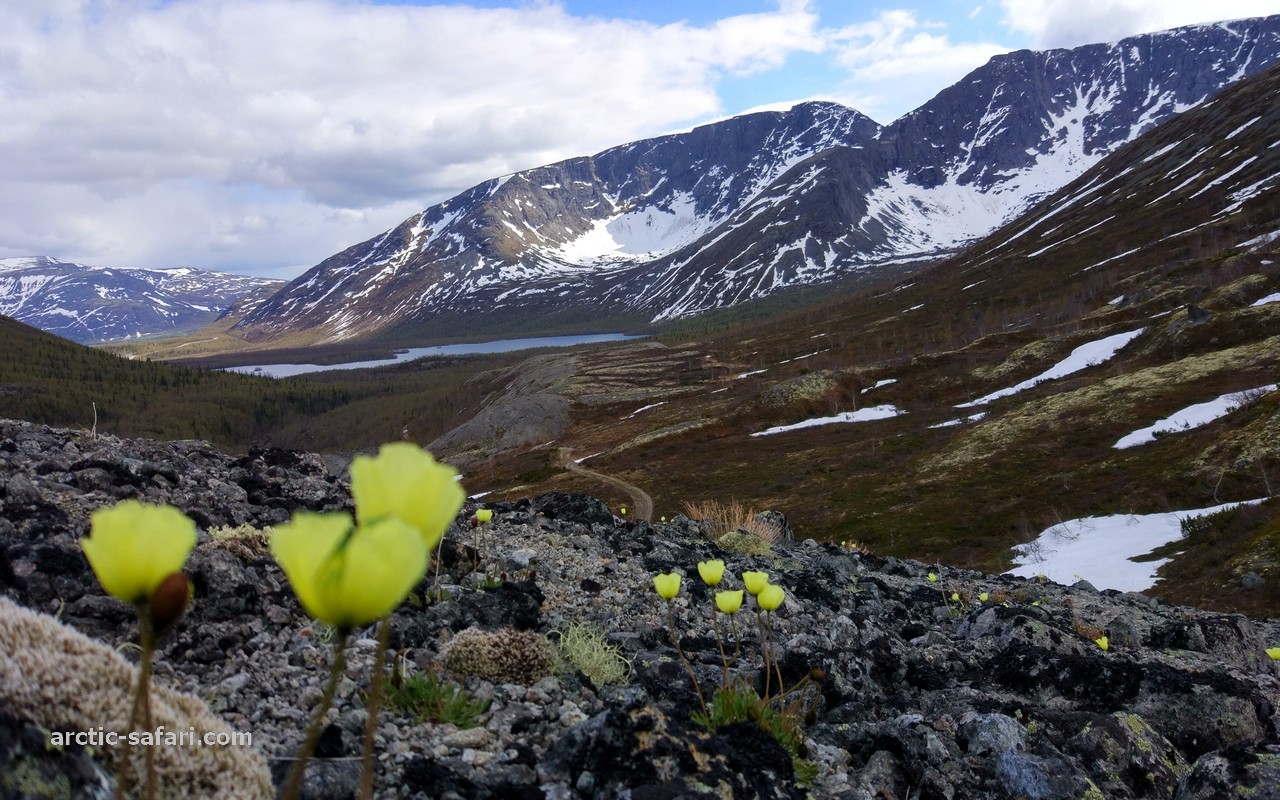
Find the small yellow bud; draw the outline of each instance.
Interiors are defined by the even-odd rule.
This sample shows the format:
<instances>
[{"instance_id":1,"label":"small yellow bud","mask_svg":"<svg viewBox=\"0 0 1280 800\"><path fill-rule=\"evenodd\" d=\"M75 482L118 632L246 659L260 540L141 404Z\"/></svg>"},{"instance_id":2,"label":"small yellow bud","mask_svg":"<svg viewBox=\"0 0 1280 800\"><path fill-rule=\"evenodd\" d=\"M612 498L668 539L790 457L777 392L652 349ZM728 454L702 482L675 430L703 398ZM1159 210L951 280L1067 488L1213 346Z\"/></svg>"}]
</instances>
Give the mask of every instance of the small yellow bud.
<instances>
[{"instance_id":1,"label":"small yellow bud","mask_svg":"<svg viewBox=\"0 0 1280 800\"><path fill-rule=\"evenodd\" d=\"M760 571L744 571L741 577L747 592L754 596L758 596L763 589L768 585L768 577L767 573Z\"/></svg>"},{"instance_id":2,"label":"small yellow bud","mask_svg":"<svg viewBox=\"0 0 1280 800\"><path fill-rule=\"evenodd\" d=\"M929 583L936 583L938 580L938 576L933 572L929 572L927 576Z\"/></svg>"},{"instance_id":3,"label":"small yellow bud","mask_svg":"<svg viewBox=\"0 0 1280 800\"><path fill-rule=\"evenodd\" d=\"M761 591L757 597L757 601L763 610L772 612L780 606L785 598L785 592L781 587L774 584L769 584Z\"/></svg>"},{"instance_id":4,"label":"small yellow bud","mask_svg":"<svg viewBox=\"0 0 1280 800\"><path fill-rule=\"evenodd\" d=\"M986 591L979 594L979 600L984 603L989 602L989 595Z\"/></svg>"},{"instance_id":5,"label":"small yellow bud","mask_svg":"<svg viewBox=\"0 0 1280 800\"><path fill-rule=\"evenodd\" d=\"M673 599L679 593L681 577L678 573L672 572L670 573L655 575L653 579L654 585L656 590L662 599L667 600Z\"/></svg>"},{"instance_id":6,"label":"small yellow bud","mask_svg":"<svg viewBox=\"0 0 1280 800\"><path fill-rule=\"evenodd\" d=\"M1266 649L1266 654L1273 660L1280 661L1280 647L1274 647Z\"/></svg>"},{"instance_id":7,"label":"small yellow bud","mask_svg":"<svg viewBox=\"0 0 1280 800\"><path fill-rule=\"evenodd\" d=\"M721 591L716 593L715 599L717 607L720 611L726 614L732 614L739 610L744 600L744 590L734 590L732 591Z\"/></svg>"},{"instance_id":8,"label":"small yellow bud","mask_svg":"<svg viewBox=\"0 0 1280 800\"><path fill-rule=\"evenodd\" d=\"M1109 641L1108 637L1104 635L1094 640L1097 645L1104 651L1107 651L1109 647Z\"/></svg>"},{"instance_id":9,"label":"small yellow bud","mask_svg":"<svg viewBox=\"0 0 1280 800\"><path fill-rule=\"evenodd\" d=\"M716 586L721 582L725 568L725 564L723 560L716 559L702 562L698 562L697 567L699 574L706 585L711 586Z\"/></svg>"},{"instance_id":10,"label":"small yellow bud","mask_svg":"<svg viewBox=\"0 0 1280 800\"><path fill-rule=\"evenodd\" d=\"M493 510L486 508L479 508L475 513L476 520L480 523L486 523L491 521L493 517Z\"/></svg>"}]
</instances>

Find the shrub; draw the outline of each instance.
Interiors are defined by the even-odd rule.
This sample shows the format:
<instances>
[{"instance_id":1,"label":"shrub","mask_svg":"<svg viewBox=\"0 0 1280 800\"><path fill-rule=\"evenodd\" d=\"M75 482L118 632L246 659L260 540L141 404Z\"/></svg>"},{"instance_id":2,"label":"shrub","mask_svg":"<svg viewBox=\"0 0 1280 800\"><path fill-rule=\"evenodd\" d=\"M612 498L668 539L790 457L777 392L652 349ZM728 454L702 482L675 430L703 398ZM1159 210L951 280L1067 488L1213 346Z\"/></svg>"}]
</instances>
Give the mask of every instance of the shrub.
<instances>
[{"instance_id":1,"label":"shrub","mask_svg":"<svg viewBox=\"0 0 1280 800\"><path fill-rule=\"evenodd\" d=\"M784 532L777 523L762 517L753 509L736 500L726 504L715 500L700 502L685 502L684 507L686 516L704 523L707 528L707 536L713 540L718 540L726 534L739 530L748 532L769 544L777 542Z\"/></svg>"},{"instance_id":2,"label":"shrub","mask_svg":"<svg viewBox=\"0 0 1280 800\"><path fill-rule=\"evenodd\" d=\"M545 636L532 632L503 629L491 632L469 627L455 635L445 646L442 653L445 668L459 676L473 676L496 682L507 682L529 685L553 673L556 663L555 648Z\"/></svg>"}]
</instances>

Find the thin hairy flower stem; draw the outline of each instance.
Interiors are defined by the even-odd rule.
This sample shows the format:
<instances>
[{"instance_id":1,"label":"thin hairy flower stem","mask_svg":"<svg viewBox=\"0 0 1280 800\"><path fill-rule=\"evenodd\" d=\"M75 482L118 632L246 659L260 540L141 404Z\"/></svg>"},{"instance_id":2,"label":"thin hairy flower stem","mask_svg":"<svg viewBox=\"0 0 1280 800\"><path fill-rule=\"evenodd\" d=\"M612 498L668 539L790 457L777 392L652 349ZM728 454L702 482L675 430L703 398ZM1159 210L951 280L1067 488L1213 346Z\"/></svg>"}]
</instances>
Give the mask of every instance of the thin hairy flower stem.
<instances>
[{"instance_id":1,"label":"thin hairy flower stem","mask_svg":"<svg viewBox=\"0 0 1280 800\"><path fill-rule=\"evenodd\" d=\"M384 666L390 638L390 616L383 618L378 631L378 645L372 669L370 691L367 706L367 715L362 754L362 772L360 790L358 796L360 800L367 800L372 796L375 766L374 749L384 672Z\"/></svg>"},{"instance_id":2,"label":"thin hairy flower stem","mask_svg":"<svg viewBox=\"0 0 1280 800\"><path fill-rule=\"evenodd\" d=\"M128 732L133 732L140 721L145 728L150 728L149 688L155 644L155 637L148 604L142 603L137 606L141 655L139 666L139 675L128 724ZM120 757L114 800L122 800L128 790L129 782L128 770L131 754L131 737L126 737ZM147 798L154 797L154 748L148 748L146 759L147 767Z\"/></svg>"},{"instance_id":3,"label":"thin hairy flower stem","mask_svg":"<svg viewBox=\"0 0 1280 800\"><path fill-rule=\"evenodd\" d=\"M718 624L718 616L714 608L712 614L713 627L722 661L723 669L723 685L727 685L729 680L729 667L720 630Z\"/></svg>"},{"instance_id":4,"label":"thin hairy flower stem","mask_svg":"<svg viewBox=\"0 0 1280 800\"><path fill-rule=\"evenodd\" d=\"M736 615L730 614L731 626L734 636L734 645L735 643L734 657L735 663L740 656L741 650L741 640L739 632L736 626Z\"/></svg>"},{"instance_id":5,"label":"thin hairy flower stem","mask_svg":"<svg viewBox=\"0 0 1280 800\"><path fill-rule=\"evenodd\" d=\"M785 687L781 673L774 640L772 624L772 612L766 612L769 648L778 682L778 688L781 693Z\"/></svg>"},{"instance_id":6,"label":"thin hairy flower stem","mask_svg":"<svg viewBox=\"0 0 1280 800\"><path fill-rule=\"evenodd\" d=\"M282 800L294 800L298 797L302 783L306 764L317 744L325 726L325 717L334 697L345 666L345 648L349 635L349 631L341 631L334 647L334 657L327 685L315 714L309 726L306 737L291 767L282 796Z\"/></svg>"},{"instance_id":7,"label":"thin hairy flower stem","mask_svg":"<svg viewBox=\"0 0 1280 800\"><path fill-rule=\"evenodd\" d=\"M681 649L675 630L674 609L672 601L668 600L668 611L669 633L672 642L682 663L690 677L699 701L703 715L709 717L707 706L691 664Z\"/></svg>"},{"instance_id":8,"label":"thin hairy flower stem","mask_svg":"<svg viewBox=\"0 0 1280 800\"><path fill-rule=\"evenodd\" d=\"M771 682L771 675L769 659L769 646L765 631L763 611L757 610L757 621L761 642L763 662L763 666L765 674L765 686L763 698L767 701L770 694Z\"/></svg>"}]
</instances>

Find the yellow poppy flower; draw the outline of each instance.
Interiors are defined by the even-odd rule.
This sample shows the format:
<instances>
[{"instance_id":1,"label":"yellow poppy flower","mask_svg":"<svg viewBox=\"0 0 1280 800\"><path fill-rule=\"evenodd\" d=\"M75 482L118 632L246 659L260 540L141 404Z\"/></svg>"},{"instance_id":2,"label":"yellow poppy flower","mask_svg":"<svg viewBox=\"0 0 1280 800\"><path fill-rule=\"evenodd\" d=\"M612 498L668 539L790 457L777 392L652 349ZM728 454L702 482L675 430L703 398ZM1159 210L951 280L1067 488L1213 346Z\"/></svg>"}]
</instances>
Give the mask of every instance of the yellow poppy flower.
<instances>
[{"instance_id":1,"label":"yellow poppy flower","mask_svg":"<svg viewBox=\"0 0 1280 800\"><path fill-rule=\"evenodd\" d=\"M768 585L768 574L762 571L746 571L742 573L742 579L747 592L754 596L758 596L763 589Z\"/></svg>"},{"instance_id":2,"label":"yellow poppy flower","mask_svg":"<svg viewBox=\"0 0 1280 800\"><path fill-rule=\"evenodd\" d=\"M773 584L769 584L763 588L757 597L757 602L763 610L772 612L778 608L782 603L785 597L785 591L779 586Z\"/></svg>"},{"instance_id":3,"label":"yellow poppy flower","mask_svg":"<svg viewBox=\"0 0 1280 800\"><path fill-rule=\"evenodd\" d=\"M705 584L709 586L716 586L721 582L725 569L725 564L723 560L716 559L697 563L697 568L700 575Z\"/></svg>"},{"instance_id":4,"label":"yellow poppy flower","mask_svg":"<svg viewBox=\"0 0 1280 800\"><path fill-rule=\"evenodd\" d=\"M732 614L739 610L743 602L744 596L743 590L736 590L732 591L721 591L716 593L715 600L718 609L722 612L728 614Z\"/></svg>"},{"instance_id":5,"label":"yellow poppy flower","mask_svg":"<svg viewBox=\"0 0 1280 800\"><path fill-rule=\"evenodd\" d=\"M195 523L174 507L144 504L134 499L92 513L90 536L81 540L82 548L101 584L107 593L125 602L136 605L149 600L164 580L174 573L180 572L196 541Z\"/></svg>"},{"instance_id":6,"label":"yellow poppy flower","mask_svg":"<svg viewBox=\"0 0 1280 800\"><path fill-rule=\"evenodd\" d=\"M360 456L354 459L350 467L352 494L355 502L357 521L363 526L388 517L397 517L418 531L428 550L435 548L465 499L465 493L453 468L436 462L430 453L415 445L403 441L383 445L376 457Z\"/></svg>"},{"instance_id":7,"label":"yellow poppy flower","mask_svg":"<svg viewBox=\"0 0 1280 800\"><path fill-rule=\"evenodd\" d=\"M485 508L479 508L475 513L476 520L480 523L486 523L491 521L493 517L493 510Z\"/></svg>"},{"instance_id":8,"label":"yellow poppy flower","mask_svg":"<svg viewBox=\"0 0 1280 800\"><path fill-rule=\"evenodd\" d=\"M1107 651L1109 648L1109 640L1107 636L1101 636L1094 640L1097 645L1104 651Z\"/></svg>"},{"instance_id":9,"label":"yellow poppy flower","mask_svg":"<svg viewBox=\"0 0 1280 800\"><path fill-rule=\"evenodd\" d=\"M660 596L665 600L671 600L678 594L682 577L677 573L673 572L671 573L655 575L653 579L655 588Z\"/></svg>"},{"instance_id":10,"label":"yellow poppy flower","mask_svg":"<svg viewBox=\"0 0 1280 800\"><path fill-rule=\"evenodd\" d=\"M981 592L979 595L979 600L984 603L988 602L989 598L989 593L985 592Z\"/></svg>"},{"instance_id":11,"label":"yellow poppy flower","mask_svg":"<svg viewBox=\"0 0 1280 800\"><path fill-rule=\"evenodd\" d=\"M1273 647L1265 650L1266 654L1273 660L1280 661L1280 647Z\"/></svg>"},{"instance_id":12,"label":"yellow poppy flower","mask_svg":"<svg viewBox=\"0 0 1280 800\"><path fill-rule=\"evenodd\" d=\"M419 532L397 517L388 517L372 524L353 529L350 517L341 513L322 514L297 512L290 523L276 528L270 543L271 553L286 574L301 604L310 616L342 630L363 626L386 616L397 607L425 572L429 552Z\"/></svg>"},{"instance_id":13,"label":"yellow poppy flower","mask_svg":"<svg viewBox=\"0 0 1280 800\"><path fill-rule=\"evenodd\" d=\"M933 572L929 572L927 576L928 581L935 584L938 580L938 576Z\"/></svg>"}]
</instances>

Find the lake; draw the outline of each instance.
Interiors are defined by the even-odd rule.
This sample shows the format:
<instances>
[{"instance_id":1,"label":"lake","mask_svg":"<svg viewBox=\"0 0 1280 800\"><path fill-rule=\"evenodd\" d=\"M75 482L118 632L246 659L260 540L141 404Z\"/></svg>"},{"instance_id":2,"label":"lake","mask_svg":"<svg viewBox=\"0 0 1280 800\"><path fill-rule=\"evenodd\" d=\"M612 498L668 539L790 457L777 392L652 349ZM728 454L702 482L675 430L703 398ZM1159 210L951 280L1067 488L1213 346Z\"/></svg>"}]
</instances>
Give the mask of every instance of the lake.
<instances>
[{"instance_id":1,"label":"lake","mask_svg":"<svg viewBox=\"0 0 1280 800\"><path fill-rule=\"evenodd\" d=\"M397 351L392 358L349 362L334 364L273 364L249 365L225 368L229 371L279 378L290 377L307 373L329 370L373 368L425 357L467 354L499 353L528 349L551 347L566 347L584 344L629 340L643 337L616 333L495 340L484 342L413 348Z\"/></svg>"}]
</instances>

